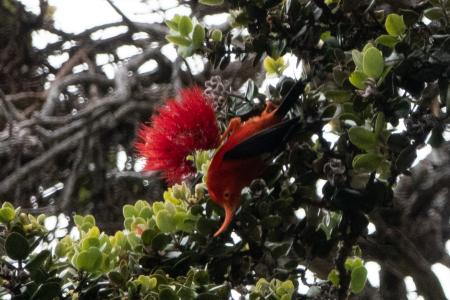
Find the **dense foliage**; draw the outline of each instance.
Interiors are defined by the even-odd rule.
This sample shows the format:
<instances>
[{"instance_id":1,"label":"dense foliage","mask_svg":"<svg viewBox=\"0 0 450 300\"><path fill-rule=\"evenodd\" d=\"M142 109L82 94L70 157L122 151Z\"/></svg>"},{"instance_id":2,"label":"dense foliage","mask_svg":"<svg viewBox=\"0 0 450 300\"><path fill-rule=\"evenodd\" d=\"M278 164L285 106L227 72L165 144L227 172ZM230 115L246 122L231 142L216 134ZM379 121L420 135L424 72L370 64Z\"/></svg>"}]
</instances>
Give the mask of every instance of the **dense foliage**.
<instances>
[{"instance_id":1,"label":"dense foliage","mask_svg":"<svg viewBox=\"0 0 450 300\"><path fill-rule=\"evenodd\" d=\"M164 201L156 201L151 204L140 199L133 205L123 206L124 229L110 236L99 230L92 215L81 216L75 214L74 221L79 234L77 238L67 235L58 241L52 252L48 248L55 234L44 227L46 216L41 214L36 218L13 207L9 202L5 202L0 210L0 219L6 230L1 246L5 256L5 273L2 279L2 295L13 293L15 299L52 299L56 297L74 299L94 299L112 297L132 299L226 299L230 297L231 285L223 280L241 280L239 271L233 276L229 273L229 264L234 262L241 272L249 272L249 263L241 266L238 254L246 250L243 242L229 243L223 248L223 240L206 239L220 222L211 216L215 208L208 203L202 206L205 195L203 184L199 183L193 192L185 184L172 186L164 194ZM288 279L282 281L273 279L270 283L261 278L252 290L251 297L276 295L277 299L290 299L295 291L294 283ZM197 166L204 171L208 160L208 153L199 153L195 156ZM211 265L205 269L195 267L204 259Z\"/></svg>"},{"instance_id":2,"label":"dense foliage","mask_svg":"<svg viewBox=\"0 0 450 300\"><path fill-rule=\"evenodd\" d=\"M447 256L445 249L433 256L403 229L403 213L393 195L399 176L410 176L417 149L425 144L437 147L444 143L450 105L450 19L450 0L415 1L305 0L202 0L193 7L213 6L230 12L230 26L225 28L209 28L200 17L177 15L166 22L169 29L166 39L176 46L180 57L200 55L221 71L236 62L262 65L267 76L278 79L265 95L257 79L248 81L239 91L219 77L207 78L205 93L213 99L221 128L225 128L230 117L239 116L245 119L262 111L266 95L277 104L295 80L303 79L307 84L305 91L290 114L301 118L302 127L268 167L263 178L256 180L242 192L242 202L229 231L214 239L212 235L221 223L223 211L209 200L204 177L214 150L192 153L189 157L197 172L181 184L168 187L160 200L147 199L123 206L123 229L109 235L97 226L93 215L74 215L73 220L79 236L66 235L52 247L55 234L44 227L45 215L33 216L5 201L0 211L1 295L13 295L13 299L106 299L229 299L232 291L250 299L346 299L353 296L376 300L377 294L366 282L367 272L363 260L377 260L401 295L386 299L405 299L403 277L412 276L420 294L429 299L445 299L444 293L429 265ZM429 208L425 200L414 204L409 213L419 216ZM285 75L289 64L299 63L298 73ZM307 269L313 271L317 279L313 282L306 280ZM299 282L309 287L307 293L298 293ZM370 221L375 224L376 232L369 235L367 228ZM448 215L443 214L442 224L448 227ZM443 235L437 238L442 245L449 236Z\"/></svg>"}]
</instances>

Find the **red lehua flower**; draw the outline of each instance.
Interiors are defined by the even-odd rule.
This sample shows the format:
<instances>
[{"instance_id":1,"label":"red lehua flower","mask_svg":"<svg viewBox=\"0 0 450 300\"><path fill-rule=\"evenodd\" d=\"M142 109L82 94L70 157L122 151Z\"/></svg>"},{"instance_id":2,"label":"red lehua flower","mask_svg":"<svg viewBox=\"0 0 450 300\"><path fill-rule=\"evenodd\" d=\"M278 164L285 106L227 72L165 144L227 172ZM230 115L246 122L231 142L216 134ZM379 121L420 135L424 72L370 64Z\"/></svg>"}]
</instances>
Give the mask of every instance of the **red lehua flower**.
<instances>
[{"instance_id":1,"label":"red lehua flower","mask_svg":"<svg viewBox=\"0 0 450 300\"><path fill-rule=\"evenodd\" d=\"M157 170L161 170L169 184L178 183L187 175L194 171L192 164L185 158L196 150L205 150L214 148L218 146L219 138L219 129L217 125L216 118L212 105L208 99L204 96L202 90L197 87L181 90L181 102L174 99L169 100L166 104L158 109L158 114L152 117L151 126L142 126L138 133L139 140L136 144L136 148L139 154L146 158L146 164L144 170L148 171Z\"/></svg>"}]
</instances>

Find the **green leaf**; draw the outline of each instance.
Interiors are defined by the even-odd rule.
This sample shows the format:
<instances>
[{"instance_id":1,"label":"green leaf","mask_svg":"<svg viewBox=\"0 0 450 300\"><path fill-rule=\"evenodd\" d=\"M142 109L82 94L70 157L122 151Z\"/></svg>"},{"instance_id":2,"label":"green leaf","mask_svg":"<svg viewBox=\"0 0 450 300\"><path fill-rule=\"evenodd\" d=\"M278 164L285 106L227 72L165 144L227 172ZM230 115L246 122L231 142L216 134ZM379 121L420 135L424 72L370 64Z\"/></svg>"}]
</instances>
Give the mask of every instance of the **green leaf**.
<instances>
[{"instance_id":1,"label":"green leaf","mask_svg":"<svg viewBox=\"0 0 450 300\"><path fill-rule=\"evenodd\" d=\"M364 128L360 127L351 127L348 132L349 138L352 143L359 148L367 151L369 150L373 150L377 145L377 139L374 133Z\"/></svg>"},{"instance_id":2,"label":"green leaf","mask_svg":"<svg viewBox=\"0 0 450 300\"><path fill-rule=\"evenodd\" d=\"M141 275L139 275L138 279L137 280L145 289L147 291L153 289L157 286L157 279L152 277L151 279L149 276Z\"/></svg>"},{"instance_id":3,"label":"green leaf","mask_svg":"<svg viewBox=\"0 0 450 300\"><path fill-rule=\"evenodd\" d=\"M165 234L159 233L152 239L152 248L157 251L163 250L171 241L171 237Z\"/></svg>"},{"instance_id":4,"label":"green leaf","mask_svg":"<svg viewBox=\"0 0 450 300\"><path fill-rule=\"evenodd\" d=\"M362 51L362 53L366 52L369 48L374 48L374 45L370 42L368 42L364 47Z\"/></svg>"},{"instance_id":5,"label":"green leaf","mask_svg":"<svg viewBox=\"0 0 450 300\"><path fill-rule=\"evenodd\" d=\"M350 271L356 268L363 266L363 260L359 257L348 257L345 262L344 265L345 269L348 271Z\"/></svg>"},{"instance_id":6,"label":"green leaf","mask_svg":"<svg viewBox=\"0 0 450 300\"><path fill-rule=\"evenodd\" d=\"M340 279L339 273L337 269L332 269L328 275L328 281L330 281L335 287L339 287Z\"/></svg>"},{"instance_id":7,"label":"green leaf","mask_svg":"<svg viewBox=\"0 0 450 300\"><path fill-rule=\"evenodd\" d=\"M60 292L61 294L61 287L59 283L55 282L48 282L39 286L37 290L35 292L30 299L33 300L53 300L51 299L59 298Z\"/></svg>"},{"instance_id":8,"label":"green leaf","mask_svg":"<svg viewBox=\"0 0 450 300\"><path fill-rule=\"evenodd\" d=\"M355 170L371 172L376 170L384 158L379 156L376 154L372 153L368 153L366 154L362 154L355 156L353 160L352 165Z\"/></svg>"},{"instance_id":9,"label":"green leaf","mask_svg":"<svg viewBox=\"0 0 450 300\"><path fill-rule=\"evenodd\" d=\"M339 106L335 104L328 104L324 109L322 113L322 119L330 120L337 117L340 112L338 109ZM335 119L333 122L336 121Z\"/></svg>"},{"instance_id":10,"label":"green leaf","mask_svg":"<svg viewBox=\"0 0 450 300\"><path fill-rule=\"evenodd\" d=\"M429 19L433 21L436 20L438 20L445 17L445 15L442 8L438 7L434 7L424 10L424 16Z\"/></svg>"},{"instance_id":11,"label":"green leaf","mask_svg":"<svg viewBox=\"0 0 450 300\"><path fill-rule=\"evenodd\" d=\"M292 295L287 294L283 294L285 295L281 296L280 300L292 300Z\"/></svg>"},{"instance_id":12,"label":"green leaf","mask_svg":"<svg viewBox=\"0 0 450 300\"><path fill-rule=\"evenodd\" d=\"M194 299L199 300L220 300L220 298L219 298L215 295L211 293L202 293L200 294Z\"/></svg>"},{"instance_id":13,"label":"green leaf","mask_svg":"<svg viewBox=\"0 0 450 300\"><path fill-rule=\"evenodd\" d=\"M182 203L182 202L180 199L184 199L185 197L184 192L182 186L173 186L175 187L171 188L163 193L163 197L166 203L169 203L174 205L178 205ZM180 198L179 200L178 197Z\"/></svg>"},{"instance_id":14,"label":"green leaf","mask_svg":"<svg viewBox=\"0 0 450 300\"><path fill-rule=\"evenodd\" d=\"M363 121L357 114L353 113L342 113L339 115L339 119L342 120L350 120L354 121L357 125L362 125L364 123Z\"/></svg>"},{"instance_id":15,"label":"green leaf","mask_svg":"<svg viewBox=\"0 0 450 300\"><path fill-rule=\"evenodd\" d=\"M320 39L323 41L327 41L326 40L331 38L332 36L330 31L325 31L320 35Z\"/></svg>"},{"instance_id":16,"label":"green leaf","mask_svg":"<svg viewBox=\"0 0 450 300\"><path fill-rule=\"evenodd\" d=\"M180 36L170 35L166 35L166 40L176 45L183 46L187 47L191 45L191 41L188 38Z\"/></svg>"},{"instance_id":17,"label":"green leaf","mask_svg":"<svg viewBox=\"0 0 450 300\"><path fill-rule=\"evenodd\" d=\"M67 248L68 248L64 242L63 241L59 241L56 246L55 249L55 255L59 258L61 258L65 256L67 252Z\"/></svg>"},{"instance_id":18,"label":"green leaf","mask_svg":"<svg viewBox=\"0 0 450 300\"><path fill-rule=\"evenodd\" d=\"M181 18L181 16L177 14L171 19L173 20L166 20L165 22L168 27L174 31L177 31L178 33L178 25Z\"/></svg>"},{"instance_id":19,"label":"green leaf","mask_svg":"<svg viewBox=\"0 0 450 300\"><path fill-rule=\"evenodd\" d=\"M391 175L391 162L386 160L383 160L377 170L378 174L379 172L380 179L385 180L387 180Z\"/></svg>"},{"instance_id":20,"label":"green leaf","mask_svg":"<svg viewBox=\"0 0 450 300\"><path fill-rule=\"evenodd\" d=\"M360 71L355 71L353 72L352 72L349 78L350 83L357 88L362 90L365 89L366 85L366 81L368 78L368 76L364 73Z\"/></svg>"},{"instance_id":21,"label":"green leaf","mask_svg":"<svg viewBox=\"0 0 450 300\"><path fill-rule=\"evenodd\" d=\"M26 259L30 252L30 246L28 242L24 236L16 232L13 232L7 236L5 243L5 247L6 253L11 259L17 260L21 260Z\"/></svg>"},{"instance_id":22,"label":"green leaf","mask_svg":"<svg viewBox=\"0 0 450 300\"><path fill-rule=\"evenodd\" d=\"M174 31L178 31L178 23L172 20L166 20L165 22L168 27L172 30Z\"/></svg>"},{"instance_id":23,"label":"green leaf","mask_svg":"<svg viewBox=\"0 0 450 300\"><path fill-rule=\"evenodd\" d=\"M339 85L337 86L341 86L345 83L344 82L348 77L348 73L343 71L340 66L337 66L333 68L333 77L334 81Z\"/></svg>"},{"instance_id":24,"label":"green leaf","mask_svg":"<svg viewBox=\"0 0 450 300\"><path fill-rule=\"evenodd\" d=\"M130 245L132 249L134 249L138 248L142 246L142 240L135 234L131 233L127 235L127 240Z\"/></svg>"},{"instance_id":25,"label":"green leaf","mask_svg":"<svg viewBox=\"0 0 450 300\"><path fill-rule=\"evenodd\" d=\"M178 212L177 210L173 216L175 223L177 227L181 226L184 222L185 220L189 218L189 216L186 211L183 211L179 210Z\"/></svg>"},{"instance_id":26,"label":"green leaf","mask_svg":"<svg viewBox=\"0 0 450 300\"><path fill-rule=\"evenodd\" d=\"M401 172L403 172L407 170L412 164L416 158L417 156L416 150L414 146L409 146L407 147L401 151L395 162L395 165L397 169Z\"/></svg>"},{"instance_id":27,"label":"green leaf","mask_svg":"<svg viewBox=\"0 0 450 300\"><path fill-rule=\"evenodd\" d=\"M10 224L8 223L15 219L15 215L16 217L15 210L9 207L4 207L0 208L0 222L6 224Z\"/></svg>"},{"instance_id":28,"label":"green leaf","mask_svg":"<svg viewBox=\"0 0 450 300\"><path fill-rule=\"evenodd\" d=\"M222 39L222 31L218 29L214 29L211 33L211 39L214 40L212 41L217 43L220 42Z\"/></svg>"},{"instance_id":29,"label":"green leaf","mask_svg":"<svg viewBox=\"0 0 450 300\"><path fill-rule=\"evenodd\" d=\"M206 5L213 6L222 5L224 1L225 0L199 0L199 3Z\"/></svg>"},{"instance_id":30,"label":"green leaf","mask_svg":"<svg viewBox=\"0 0 450 300\"><path fill-rule=\"evenodd\" d=\"M352 270L353 264L354 259L351 257L347 257L349 258L346 258L344 265L344 267L346 271L350 271Z\"/></svg>"},{"instance_id":31,"label":"green leaf","mask_svg":"<svg viewBox=\"0 0 450 300\"><path fill-rule=\"evenodd\" d=\"M393 36L397 36L401 35L405 32L406 28L403 18L404 17L394 13L388 15L385 22L385 28L389 35Z\"/></svg>"},{"instance_id":32,"label":"green leaf","mask_svg":"<svg viewBox=\"0 0 450 300\"><path fill-rule=\"evenodd\" d=\"M393 49L395 46L399 41L397 37L390 35L381 35L374 41L378 44L380 44Z\"/></svg>"},{"instance_id":33,"label":"green leaf","mask_svg":"<svg viewBox=\"0 0 450 300\"><path fill-rule=\"evenodd\" d=\"M205 30L202 25L197 24L194 29L193 33L192 40L193 49L199 49L202 45L205 38Z\"/></svg>"},{"instance_id":34,"label":"green leaf","mask_svg":"<svg viewBox=\"0 0 450 300\"><path fill-rule=\"evenodd\" d=\"M140 217L144 219L149 219L151 218L153 214L152 213L152 209L151 211L150 207L145 207L141 209L139 213L139 217Z\"/></svg>"},{"instance_id":35,"label":"green leaf","mask_svg":"<svg viewBox=\"0 0 450 300\"><path fill-rule=\"evenodd\" d=\"M199 232L203 235L209 235L213 233L214 233L216 224L216 222L212 220L202 216L197 221L196 227Z\"/></svg>"},{"instance_id":36,"label":"green leaf","mask_svg":"<svg viewBox=\"0 0 450 300\"><path fill-rule=\"evenodd\" d=\"M184 220L183 223L179 224L177 224L177 230L178 230L190 233L193 232L196 227L196 219L188 218Z\"/></svg>"},{"instance_id":37,"label":"green leaf","mask_svg":"<svg viewBox=\"0 0 450 300\"><path fill-rule=\"evenodd\" d=\"M359 257L355 257L353 260L353 262L352 269L360 267L362 267L364 264L363 260Z\"/></svg>"},{"instance_id":38,"label":"green leaf","mask_svg":"<svg viewBox=\"0 0 450 300\"><path fill-rule=\"evenodd\" d=\"M126 218L130 218L138 215L138 213L134 206L129 204L125 204L127 205L124 205L122 211L123 209L123 216Z\"/></svg>"},{"instance_id":39,"label":"green leaf","mask_svg":"<svg viewBox=\"0 0 450 300\"><path fill-rule=\"evenodd\" d=\"M182 299L190 300L199 299L196 297L196 293L190 288L185 287L181 287L177 294Z\"/></svg>"},{"instance_id":40,"label":"green leaf","mask_svg":"<svg viewBox=\"0 0 450 300\"><path fill-rule=\"evenodd\" d=\"M142 233L141 238L142 240L144 245L150 245L153 239L157 234L157 231L156 231L152 229L147 229Z\"/></svg>"},{"instance_id":41,"label":"green leaf","mask_svg":"<svg viewBox=\"0 0 450 300\"><path fill-rule=\"evenodd\" d=\"M380 136L380 135L384 130L386 126L386 124L385 117L383 112L379 112L377 115L377 117L375 123L375 134L376 136Z\"/></svg>"},{"instance_id":42,"label":"green leaf","mask_svg":"<svg viewBox=\"0 0 450 300\"><path fill-rule=\"evenodd\" d=\"M48 250L42 250L42 251L30 260L25 267L28 270L32 272L36 270L41 267L46 260L50 257L51 257L51 252Z\"/></svg>"},{"instance_id":43,"label":"green leaf","mask_svg":"<svg viewBox=\"0 0 450 300\"><path fill-rule=\"evenodd\" d=\"M98 238L94 237L90 237L82 240L81 245L81 250L87 250L91 247L94 247L99 248L100 246L100 242Z\"/></svg>"},{"instance_id":44,"label":"green leaf","mask_svg":"<svg viewBox=\"0 0 450 300\"><path fill-rule=\"evenodd\" d=\"M352 58L356 68L354 69L358 70L362 70L363 58L363 56L361 52L355 49L356 50L352 50Z\"/></svg>"},{"instance_id":45,"label":"green leaf","mask_svg":"<svg viewBox=\"0 0 450 300\"><path fill-rule=\"evenodd\" d=\"M276 290L276 294L279 296L287 295L292 296L295 290L295 287L292 281L291 280L287 280L282 283L281 284Z\"/></svg>"},{"instance_id":46,"label":"green leaf","mask_svg":"<svg viewBox=\"0 0 450 300\"><path fill-rule=\"evenodd\" d=\"M154 289L157 285L158 283L157 279L153 277L152 279L151 277L147 284L150 289Z\"/></svg>"},{"instance_id":47,"label":"green leaf","mask_svg":"<svg viewBox=\"0 0 450 300\"><path fill-rule=\"evenodd\" d=\"M148 202L147 202L143 200L137 200L134 205L134 206L139 213L145 208L150 206L149 205Z\"/></svg>"},{"instance_id":48,"label":"green leaf","mask_svg":"<svg viewBox=\"0 0 450 300\"><path fill-rule=\"evenodd\" d=\"M215 296L219 298L217 299L230 299L231 297L231 292L230 287L227 283L221 285L213 287L214 288L209 289L209 292L214 293Z\"/></svg>"},{"instance_id":49,"label":"green leaf","mask_svg":"<svg viewBox=\"0 0 450 300\"><path fill-rule=\"evenodd\" d=\"M258 293L265 294L270 292L270 285L268 281L264 278L261 278L256 282L254 290L255 291Z\"/></svg>"},{"instance_id":50,"label":"green leaf","mask_svg":"<svg viewBox=\"0 0 450 300\"><path fill-rule=\"evenodd\" d=\"M429 0L429 3L433 5L434 6L440 6L441 4L441 0ZM448 0L443 0L446 1Z\"/></svg>"},{"instance_id":51,"label":"green leaf","mask_svg":"<svg viewBox=\"0 0 450 300\"><path fill-rule=\"evenodd\" d=\"M37 222L42 225L44 225L44 223L47 217L45 214L41 214L37 216Z\"/></svg>"},{"instance_id":52,"label":"green leaf","mask_svg":"<svg viewBox=\"0 0 450 300\"><path fill-rule=\"evenodd\" d=\"M159 293L159 299L162 300L178 300L179 298L176 293L172 289L168 288L163 288Z\"/></svg>"},{"instance_id":53,"label":"green leaf","mask_svg":"<svg viewBox=\"0 0 450 300\"><path fill-rule=\"evenodd\" d=\"M382 73L377 82L377 85L380 85L384 80L389 73L393 67L393 65L389 65L385 67Z\"/></svg>"},{"instance_id":54,"label":"green leaf","mask_svg":"<svg viewBox=\"0 0 450 300\"><path fill-rule=\"evenodd\" d=\"M131 226L134 221L133 218L125 218L124 223L124 228L128 230L131 230Z\"/></svg>"},{"instance_id":55,"label":"green leaf","mask_svg":"<svg viewBox=\"0 0 450 300\"><path fill-rule=\"evenodd\" d=\"M133 218L133 220L132 227L139 224L146 224L146 220L140 217L137 217Z\"/></svg>"},{"instance_id":56,"label":"green leaf","mask_svg":"<svg viewBox=\"0 0 450 300\"><path fill-rule=\"evenodd\" d=\"M95 225L96 224L95 219L93 215L86 215L84 218L83 223L88 223L92 225Z\"/></svg>"},{"instance_id":57,"label":"green leaf","mask_svg":"<svg viewBox=\"0 0 450 300\"><path fill-rule=\"evenodd\" d=\"M381 51L374 47L371 47L364 52L363 57L363 69L364 73L370 77L375 78L375 79L380 77L383 72L384 68L384 59L382 54Z\"/></svg>"},{"instance_id":58,"label":"green leaf","mask_svg":"<svg viewBox=\"0 0 450 300\"><path fill-rule=\"evenodd\" d=\"M84 222L80 228L83 232L88 232L92 227L94 225L88 222Z\"/></svg>"},{"instance_id":59,"label":"green leaf","mask_svg":"<svg viewBox=\"0 0 450 300\"><path fill-rule=\"evenodd\" d=\"M167 233L175 231L176 227L176 221L174 217L169 211L165 210L160 210L156 216L156 223L158 227L162 232Z\"/></svg>"},{"instance_id":60,"label":"green leaf","mask_svg":"<svg viewBox=\"0 0 450 300\"><path fill-rule=\"evenodd\" d=\"M192 215L201 215L203 211L204 210L202 206L198 204L196 204L191 207L190 211Z\"/></svg>"},{"instance_id":61,"label":"green leaf","mask_svg":"<svg viewBox=\"0 0 450 300\"><path fill-rule=\"evenodd\" d=\"M351 273L351 280L350 284L351 290L353 293L357 294L361 293L364 289L367 278L367 270L364 266L360 266L353 269Z\"/></svg>"},{"instance_id":62,"label":"green leaf","mask_svg":"<svg viewBox=\"0 0 450 300\"><path fill-rule=\"evenodd\" d=\"M180 46L177 50L177 54L182 57L188 57L192 56L194 52L192 46L192 45L187 47L183 46Z\"/></svg>"},{"instance_id":63,"label":"green leaf","mask_svg":"<svg viewBox=\"0 0 450 300\"><path fill-rule=\"evenodd\" d=\"M277 67L276 62L272 57L268 56L264 59L263 64L263 66L265 70L268 74L273 74L277 72Z\"/></svg>"},{"instance_id":64,"label":"green leaf","mask_svg":"<svg viewBox=\"0 0 450 300\"><path fill-rule=\"evenodd\" d=\"M76 260L76 266L78 269L83 270L90 272L96 271L100 266L101 265L102 255L99 249L97 248L92 247L88 249L88 250L80 252Z\"/></svg>"},{"instance_id":65,"label":"green leaf","mask_svg":"<svg viewBox=\"0 0 450 300\"><path fill-rule=\"evenodd\" d=\"M5 201L2 205L1 207L4 208L8 208L6 207L13 209L14 211L14 206L12 205L13 204L7 201Z\"/></svg>"},{"instance_id":66,"label":"green leaf","mask_svg":"<svg viewBox=\"0 0 450 300\"><path fill-rule=\"evenodd\" d=\"M201 270L199 271L197 271L194 275L194 279L193 277L194 282L198 285L205 285L209 283L209 275L207 271Z\"/></svg>"},{"instance_id":67,"label":"green leaf","mask_svg":"<svg viewBox=\"0 0 450 300\"><path fill-rule=\"evenodd\" d=\"M153 202L152 206L153 212L155 215L159 213L158 212L165 209L165 207L164 202L158 201L154 202Z\"/></svg>"},{"instance_id":68,"label":"green leaf","mask_svg":"<svg viewBox=\"0 0 450 300\"><path fill-rule=\"evenodd\" d=\"M76 226L80 227L82 226L84 221L84 217L80 215L75 215L73 218L74 222Z\"/></svg>"},{"instance_id":69,"label":"green leaf","mask_svg":"<svg viewBox=\"0 0 450 300\"><path fill-rule=\"evenodd\" d=\"M282 222L283 221L281 217L277 215L269 215L262 220L261 225L265 228L275 228L279 226Z\"/></svg>"},{"instance_id":70,"label":"green leaf","mask_svg":"<svg viewBox=\"0 0 450 300\"><path fill-rule=\"evenodd\" d=\"M183 36L187 36L192 32L193 26L191 19L187 16L181 16L181 17L178 24L178 32Z\"/></svg>"},{"instance_id":71,"label":"green leaf","mask_svg":"<svg viewBox=\"0 0 450 300\"><path fill-rule=\"evenodd\" d=\"M337 103L341 103L348 102L351 98L352 94L348 91L344 90L329 90L324 93L326 97L330 99L334 102Z\"/></svg>"},{"instance_id":72,"label":"green leaf","mask_svg":"<svg viewBox=\"0 0 450 300\"><path fill-rule=\"evenodd\" d=\"M401 152L403 149L410 145L410 139L405 135L407 134L398 133L394 133L389 136L387 140L387 144L391 151L393 151L397 153Z\"/></svg>"},{"instance_id":73,"label":"green leaf","mask_svg":"<svg viewBox=\"0 0 450 300\"><path fill-rule=\"evenodd\" d=\"M125 279L120 272L114 271L113 271L108 274L108 278L109 278L111 282L117 285L121 286L125 285L126 281Z\"/></svg>"}]
</instances>

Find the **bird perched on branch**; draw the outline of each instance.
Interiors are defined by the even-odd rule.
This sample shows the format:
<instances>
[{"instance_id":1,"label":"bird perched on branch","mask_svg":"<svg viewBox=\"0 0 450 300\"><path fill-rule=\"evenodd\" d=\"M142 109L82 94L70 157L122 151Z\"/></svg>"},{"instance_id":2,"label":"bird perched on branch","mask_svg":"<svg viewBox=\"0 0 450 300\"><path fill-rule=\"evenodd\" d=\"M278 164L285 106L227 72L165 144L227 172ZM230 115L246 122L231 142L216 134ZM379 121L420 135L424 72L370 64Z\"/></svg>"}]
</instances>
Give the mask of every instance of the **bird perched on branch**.
<instances>
[{"instance_id":1,"label":"bird perched on branch","mask_svg":"<svg viewBox=\"0 0 450 300\"><path fill-rule=\"evenodd\" d=\"M304 82L298 81L290 90L278 108L270 101L261 115L253 117L244 122L238 117L230 120L229 125L221 138L221 145L213 156L207 175L207 188L211 199L225 210L225 218L222 225L213 236L217 236L227 229L240 203L240 196L242 189L263 173L268 158L273 158L278 150L284 145L291 134L300 124L299 117L283 120L286 114L297 100L304 89Z\"/></svg>"}]
</instances>

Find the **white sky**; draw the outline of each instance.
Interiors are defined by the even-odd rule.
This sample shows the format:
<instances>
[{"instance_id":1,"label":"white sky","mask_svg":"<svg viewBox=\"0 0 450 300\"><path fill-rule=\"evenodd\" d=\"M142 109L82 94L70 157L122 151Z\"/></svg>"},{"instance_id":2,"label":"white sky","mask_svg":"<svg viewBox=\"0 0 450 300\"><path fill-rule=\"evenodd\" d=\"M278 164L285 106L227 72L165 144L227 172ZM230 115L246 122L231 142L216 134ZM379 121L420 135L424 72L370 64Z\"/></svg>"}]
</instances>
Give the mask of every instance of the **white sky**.
<instances>
[{"instance_id":1,"label":"white sky","mask_svg":"<svg viewBox=\"0 0 450 300\"><path fill-rule=\"evenodd\" d=\"M49 4L56 7L54 18L56 28L63 30L67 32L77 33L94 26L113 22L120 21L121 17L115 12L105 0L50 0ZM114 2L132 21L143 22L162 22L165 17L171 18L175 13L182 14L189 14L191 10L184 8L176 8L177 4L177 0L150 0L144 3L140 0L117 0ZM438 275L445 290L446 295L450 300L450 269L440 264L435 264L432 269ZM373 262L368 262L366 266L369 272L369 281L375 286L379 286L379 265ZM50 35L39 34L34 36L34 44L38 47L42 47L52 39ZM410 277L405 280L409 293L409 299L420 299L415 292L415 285ZM38 11L38 0L19 0L23 3L32 11ZM289 59L290 66L285 72L299 76L299 70L296 66L296 60ZM422 159L428 154L431 149L428 145L418 152L418 158ZM161 6L166 9L169 9L166 16L154 12ZM123 56L132 55L133 50L128 48L124 50ZM62 64L64 57L55 57L56 62L59 59ZM450 242L447 242L447 249L450 253ZM211 20L211 23L216 23L217 20ZM169 52L174 53L169 48ZM112 74L112 69L109 73Z\"/></svg>"},{"instance_id":2,"label":"white sky","mask_svg":"<svg viewBox=\"0 0 450 300\"><path fill-rule=\"evenodd\" d=\"M57 8L54 17L56 27L65 31L76 33L97 25L113 22L121 20L120 16L116 13L106 1L102 0L50 0L49 4ZM131 20L139 22L147 22L156 20L160 21L164 20L164 16L154 12L160 7L170 10L168 12L169 17L175 13L169 8L175 8L178 3L174 0L167 0L161 1L155 0L151 0L146 3L139 0L116 0L115 3ZM32 10L37 11L39 0L19 0L25 4ZM184 9L180 12L189 13L189 10Z\"/></svg>"}]
</instances>

